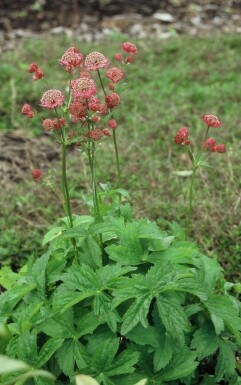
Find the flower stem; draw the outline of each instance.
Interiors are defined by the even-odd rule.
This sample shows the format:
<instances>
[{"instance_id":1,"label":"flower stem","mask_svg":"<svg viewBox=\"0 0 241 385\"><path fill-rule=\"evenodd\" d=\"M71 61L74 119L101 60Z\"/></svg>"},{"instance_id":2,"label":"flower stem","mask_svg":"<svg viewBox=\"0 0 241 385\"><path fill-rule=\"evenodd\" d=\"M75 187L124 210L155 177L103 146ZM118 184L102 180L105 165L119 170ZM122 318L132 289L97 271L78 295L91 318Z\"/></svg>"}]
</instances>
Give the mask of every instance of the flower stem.
<instances>
[{"instance_id":1,"label":"flower stem","mask_svg":"<svg viewBox=\"0 0 241 385\"><path fill-rule=\"evenodd\" d=\"M113 130L113 137L115 152L116 163L117 169L118 183L118 187L119 187L121 175L120 171L120 167L119 156L117 143L116 136L116 132L114 128Z\"/></svg>"},{"instance_id":2,"label":"flower stem","mask_svg":"<svg viewBox=\"0 0 241 385\"><path fill-rule=\"evenodd\" d=\"M194 186L195 174L197 170L196 166L195 168L194 166L191 181L191 182L189 194L189 203L187 215L186 228L186 237L188 240L190 229L190 222L192 209L193 193Z\"/></svg>"},{"instance_id":3,"label":"flower stem","mask_svg":"<svg viewBox=\"0 0 241 385\"><path fill-rule=\"evenodd\" d=\"M68 219L70 228L74 227L73 226L73 221L70 203L69 191L67 179L66 166L66 145L64 141L62 143L62 187L64 198L64 203L66 211L68 215Z\"/></svg>"},{"instance_id":4,"label":"flower stem","mask_svg":"<svg viewBox=\"0 0 241 385\"><path fill-rule=\"evenodd\" d=\"M118 183L118 187L120 183L121 172L120 174L120 163L119 158L118 147L117 142L115 129L113 129L113 139L115 152L116 164L117 169ZM98 75L101 86L102 89L105 96L107 96L107 94L104 87L102 80L101 75L99 70L97 70ZM114 118L113 115L114 114L111 114L111 118Z\"/></svg>"}]
</instances>

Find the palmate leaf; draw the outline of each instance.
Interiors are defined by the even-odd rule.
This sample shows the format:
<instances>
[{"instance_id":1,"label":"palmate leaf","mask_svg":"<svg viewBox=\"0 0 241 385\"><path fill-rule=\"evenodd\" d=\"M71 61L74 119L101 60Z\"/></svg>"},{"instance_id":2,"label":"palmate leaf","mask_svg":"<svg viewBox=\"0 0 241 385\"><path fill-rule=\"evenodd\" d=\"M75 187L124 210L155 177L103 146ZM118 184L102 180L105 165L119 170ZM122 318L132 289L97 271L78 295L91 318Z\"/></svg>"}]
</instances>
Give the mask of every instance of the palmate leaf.
<instances>
[{"instance_id":1,"label":"palmate leaf","mask_svg":"<svg viewBox=\"0 0 241 385\"><path fill-rule=\"evenodd\" d=\"M128 309L126 313L124 314L123 321L121 328L121 333L124 335L128 333L131 330L140 322L146 329L148 325L148 322L147 317L152 299L152 295L150 294L139 296L136 300Z\"/></svg>"},{"instance_id":2,"label":"palmate leaf","mask_svg":"<svg viewBox=\"0 0 241 385\"><path fill-rule=\"evenodd\" d=\"M70 308L61 315L61 317L52 315L52 318L49 318L47 321L45 320L37 326L38 330L43 332L47 335L54 338L70 338L75 336L75 329L73 323L73 310L74 309Z\"/></svg>"},{"instance_id":3,"label":"palmate leaf","mask_svg":"<svg viewBox=\"0 0 241 385\"><path fill-rule=\"evenodd\" d=\"M234 353L230 345L229 341L221 340L219 342L219 351L216 368L215 369L215 379L218 383L223 377L230 377L234 375L235 371L235 366L236 362Z\"/></svg>"},{"instance_id":4,"label":"palmate leaf","mask_svg":"<svg viewBox=\"0 0 241 385\"><path fill-rule=\"evenodd\" d=\"M131 351L125 350L117 356L111 365L110 365L105 373L108 377L119 375L132 373L135 369L134 366L138 361L139 357L139 353Z\"/></svg>"},{"instance_id":5,"label":"palmate leaf","mask_svg":"<svg viewBox=\"0 0 241 385\"><path fill-rule=\"evenodd\" d=\"M17 341L17 354L18 358L30 364L34 367L36 367L38 357L37 346L37 333L35 329L31 332L28 330L24 331L26 332L21 333Z\"/></svg>"},{"instance_id":6,"label":"palmate leaf","mask_svg":"<svg viewBox=\"0 0 241 385\"><path fill-rule=\"evenodd\" d=\"M191 343L191 347L192 349L196 349L197 356L199 360L201 360L206 357L207 357L212 354L218 349L219 345L219 340L215 332L213 325L209 322L205 322L194 334L194 335L193 339Z\"/></svg>"},{"instance_id":7,"label":"palmate leaf","mask_svg":"<svg viewBox=\"0 0 241 385\"><path fill-rule=\"evenodd\" d=\"M166 367L169 363L173 355L172 340L172 338L166 333L160 337L159 338L159 345L158 349L155 350L153 362L154 366L154 372L157 372Z\"/></svg>"},{"instance_id":8,"label":"palmate leaf","mask_svg":"<svg viewBox=\"0 0 241 385\"><path fill-rule=\"evenodd\" d=\"M92 291L80 292L70 290L69 288L64 285L61 285L56 291L53 300L53 311L57 313L63 313L68 309L71 307L87 298L94 296L96 294L96 290Z\"/></svg>"},{"instance_id":9,"label":"palmate leaf","mask_svg":"<svg viewBox=\"0 0 241 385\"><path fill-rule=\"evenodd\" d=\"M228 296L212 295L207 301L203 301L204 306L207 308L210 313L211 319L213 323L216 333L219 334L223 331L225 326L234 333L241 330L241 319L239 316L238 310Z\"/></svg>"},{"instance_id":10,"label":"palmate leaf","mask_svg":"<svg viewBox=\"0 0 241 385\"><path fill-rule=\"evenodd\" d=\"M44 364L48 362L48 361L53 355L58 348L63 344L64 340L64 338L50 338L43 346L40 351L36 362L36 366L37 368L41 368Z\"/></svg>"},{"instance_id":11,"label":"palmate leaf","mask_svg":"<svg viewBox=\"0 0 241 385\"><path fill-rule=\"evenodd\" d=\"M37 284L37 289L40 300L45 300L46 298L45 290L46 282L46 270L47 266L51 253L51 251L49 251L36 260L36 262L34 263L30 272L30 274L34 279L34 280Z\"/></svg>"},{"instance_id":12,"label":"palmate leaf","mask_svg":"<svg viewBox=\"0 0 241 385\"><path fill-rule=\"evenodd\" d=\"M113 332L117 332L117 323L121 321L121 319L117 311L111 307L112 303L111 299L107 295L107 294L99 292L95 295L93 303L93 310L95 314L95 315L99 316L99 320L102 321L106 321L108 325Z\"/></svg>"},{"instance_id":13,"label":"palmate leaf","mask_svg":"<svg viewBox=\"0 0 241 385\"><path fill-rule=\"evenodd\" d=\"M181 344L184 344L184 332L190 332L190 325L187 317L182 307L179 302L178 298L174 296L167 293L161 293L157 299L157 304L159 315L168 333L175 338L178 339Z\"/></svg>"},{"instance_id":14,"label":"palmate leaf","mask_svg":"<svg viewBox=\"0 0 241 385\"><path fill-rule=\"evenodd\" d=\"M179 352L174 354L171 361L160 373L160 377L162 381L170 381L182 378L187 376L191 374L196 368L198 364L198 362L194 359L196 359L196 355L187 348L183 347L183 349Z\"/></svg>"},{"instance_id":15,"label":"palmate leaf","mask_svg":"<svg viewBox=\"0 0 241 385\"><path fill-rule=\"evenodd\" d=\"M75 365L82 369L86 367L87 365L86 361L88 361L88 355L85 349L79 341L75 339L66 339L56 353L56 356L60 367L64 374L69 376L71 377L74 373L75 369Z\"/></svg>"},{"instance_id":16,"label":"palmate leaf","mask_svg":"<svg viewBox=\"0 0 241 385\"><path fill-rule=\"evenodd\" d=\"M128 333L126 334L126 338L127 338L132 341L139 345L143 346L148 345L151 347L158 348L159 346L159 340L158 342L159 337L158 333L155 327L148 325L147 329L140 324L138 324Z\"/></svg>"}]
</instances>

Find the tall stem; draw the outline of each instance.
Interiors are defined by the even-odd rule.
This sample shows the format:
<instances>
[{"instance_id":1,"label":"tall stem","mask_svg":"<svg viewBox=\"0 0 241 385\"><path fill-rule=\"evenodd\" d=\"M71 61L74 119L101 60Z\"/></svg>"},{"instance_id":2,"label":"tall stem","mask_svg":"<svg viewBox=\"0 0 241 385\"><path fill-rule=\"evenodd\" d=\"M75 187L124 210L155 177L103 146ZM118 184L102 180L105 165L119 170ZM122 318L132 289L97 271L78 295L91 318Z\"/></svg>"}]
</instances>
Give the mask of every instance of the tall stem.
<instances>
[{"instance_id":1,"label":"tall stem","mask_svg":"<svg viewBox=\"0 0 241 385\"><path fill-rule=\"evenodd\" d=\"M190 222L192 209L193 191L195 176L195 175L197 168L193 168L193 171L191 181L189 196L189 203L187 216L186 229L186 237L188 240L190 228Z\"/></svg>"},{"instance_id":2,"label":"tall stem","mask_svg":"<svg viewBox=\"0 0 241 385\"><path fill-rule=\"evenodd\" d=\"M66 145L63 139L62 146L62 187L64 198L64 203L66 211L68 215L68 219L70 228L74 227L73 226L73 221L70 203L69 191L67 179L66 166Z\"/></svg>"},{"instance_id":3,"label":"tall stem","mask_svg":"<svg viewBox=\"0 0 241 385\"><path fill-rule=\"evenodd\" d=\"M115 129L113 129L113 139L115 152L116 164L117 170L118 182L118 186L120 183L120 179L121 175L120 170L120 163L119 158L118 147L117 142ZM99 70L97 70L98 75L101 86L102 89L105 96L107 96L107 94L105 90ZM111 117L113 120L113 115L111 112Z\"/></svg>"},{"instance_id":4,"label":"tall stem","mask_svg":"<svg viewBox=\"0 0 241 385\"><path fill-rule=\"evenodd\" d=\"M96 218L99 218L100 216L99 204L97 191L97 187L95 173L95 145L92 141L92 143L90 143L91 148L88 149L88 155L90 168L91 172L92 184L93 197L94 211Z\"/></svg>"},{"instance_id":5,"label":"tall stem","mask_svg":"<svg viewBox=\"0 0 241 385\"><path fill-rule=\"evenodd\" d=\"M117 168L118 182L118 187L119 187L121 175L120 171L120 167L119 156L117 143L116 136L116 132L114 128L113 130L113 137L115 152L116 164Z\"/></svg>"}]
</instances>

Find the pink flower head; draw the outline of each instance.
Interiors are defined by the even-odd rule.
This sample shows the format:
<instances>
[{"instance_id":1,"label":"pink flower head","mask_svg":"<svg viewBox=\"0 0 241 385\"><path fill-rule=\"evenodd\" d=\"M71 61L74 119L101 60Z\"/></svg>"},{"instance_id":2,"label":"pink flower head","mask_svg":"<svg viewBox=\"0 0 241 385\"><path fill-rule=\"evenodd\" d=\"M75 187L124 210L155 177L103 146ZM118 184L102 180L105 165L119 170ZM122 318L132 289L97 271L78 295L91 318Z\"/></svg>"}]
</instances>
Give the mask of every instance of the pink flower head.
<instances>
[{"instance_id":1,"label":"pink flower head","mask_svg":"<svg viewBox=\"0 0 241 385\"><path fill-rule=\"evenodd\" d=\"M113 93L108 96L106 96L105 100L107 105L110 109L115 107L119 105L121 101L121 100L120 96L116 93L113 92Z\"/></svg>"},{"instance_id":2,"label":"pink flower head","mask_svg":"<svg viewBox=\"0 0 241 385\"><path fill-rule=\"evenodd\" d=\"M86 136L90 138L94 141L96 141L100 140L103 136L104 135L102 130L98 129L93 129L95 130L91 130L86 133Z\"/></svg>"},{"instance_id":3,"label":"pink flower head","mask_svg":"<svg viewBox=\"0 0 241 385\"><path fill-rule=\"evenodd\" d=\"M41 68L37 68L37 69L34 74L32 78L32 79L36 81L37 80L42 79L44 76L43 70Z\"/></svg>"},{"instance_id":4,"label":"pink flower head","mask_svg":"<svg viewBox=\"0 0 241 385\"><path fill-rule=\"evenodd\" d=\"M214 151L214 146L215 148L216 143L215 139L211 137L210 137L206 140L207 141L203 143L203 148L210 151Z\"/></svg>"},{"instance_id":5,"label":"pink flower head","mask_svg":"<svg viewBox=\"0 0 241 385\"><path fill-rule=\"evenodd\" d=\"M69 109L70 114L75 116L77 118L82 119L86 114L87 106L85 100L75 100L70 104Z\"/></svg>"},{"instance_id":6,"label":"pink flower head","mask_svg":"<svg viewBox=\"0 0 241 385\"><path fill-rule=\"evenodd\" d=\"M109 61L102 53L98 52L93 52L89 54L88 54L85 59L85 68L88 70L97 70L101 68L106 67L109 65Z\"/></svg>"},{"instance_id":7,"label":"pink flower head","mask_svg":"<svg viewBox=\"0 0 241 385\"><path fill-rule=\"evenodd\" d=\"M214 147L214 151L220 153L224 153L226 152L226 148L225 144L219 144Z\"/></svg>"},{"instance_id":8,"label":"pink flower head","mask_svg":"<svg viewBox=\"0 0 241 385\"><path fill-rule=\"evenodd\" d=\"M64 97L61 91L59 90L53 89L49 89L51 90L47 90L42 96L41 101L41 106L44 108L49 109L53 109L62 105L64 101Z\"/></svg>"},{"instance_id":9,"label":"pink flower head","mask_svg":"<svg viewBox=\"0 0 241 385\"><path fill-rule=\"evenodd\" d=\"M110 67L106 72L106 77L109 79L114 83L116 83L120 81L124 77L124 73L120 68L116 67L112 66L114 67Z\"/></svg>"},{"instance_id":10,"label":"pink flower head","mask_svg":"<svg viewBox=\"0 0 241 385\"><path fill-rule=\"evenodd\" d=\"M221 126L221 123L218 118L214 115L209 114L207 115L202 115L202 119L205 124L210 127L217 127Z\"/></svg>"},{"instance_id":11,"label":"pink flower head","mask_svg":"<svg viewBox=\"0 0 241 385\"><path fill-rule=\"evenodd\" d=\"M108 105L105 103L99 103L98 107L98 111L96 111L100 113L100 115L107 115L109 111Z\"/></svg>"},{"instance_id":12,"label":"pink flower head","mask_svg":"<svg viewBox=\"0 0 241 385\"><path fill-rule=\"evenodd\" d=\"M114 57L116 59L114 60L121 61L123 60L122 54L120 53L116 53Z\"/></svg>"},{"instance_id":13,"label":"pink flower head","mask_svg":"<svg viewBox=\"0 0 241 385\"><path fill-rule=\"evenodd\" d=\"M85 98L89 98L97 93L96 87L94 82L92 79L88 78L81 78L74 80L71 82L71 86L74 97L76 98L80 97Z\"/></svg>"},{"instance_id":14,"label":"pink flower head","mask_svg":"<svg viewBox=\"0 0 241 385\"><path fill-rule=\"evenodd\" d=\"M103 128L103 134L106 136L111 136L111 133L109 129L105 128L104 130Z\"/></svg>"},{"instance_id":15,"label":"pink flower head","mask_svg":"<svg viewBox=\"0 0 241 385\"><path fill-rule=\"evenodd\" d=\"M24 104L21 111L23 115L27 116L29 118L33 118L34 114L34 110L33 112L32 107L28 104Z\"/></svg>"},{"instance_id":16,"label":"pink flower head","mask_svg":"<svg viewBox=\"0 0 241 385\"><path fill-rule=\"evenodd\" d=\"M50 131L54 129L54 120L52 119L44 119L42 122L42 126L45 131Z\"/></svg>"},{"instance_id":17,"label":"pink flower head","mask_svg":"<svg viewBox=\"0 0 241 385\"><path fill-rule=\"evenodd\" d=\"M129 42L126 42L121 45L122 50L130 54L137 54L138 52L138 51L135 45Z\"/></svg>"},{"instance_id":18,"label":"pink flower head","mask_svg":"<svg viewBox=\"0 0 241 385\"><path fill-rule=\"evenodd\" d=\"M188 133L188 128L184 127L182 127L178 132L175 137L175 139L174 139L176 144L185 144L185 141L188 141L188 137L189 131ZM189 141L187 144L188 144L191 142Z\"/></svg>"},{"instance_id":19,"label":"pink flower head","mask_svg":"<svg viewBox=\"0 0 241 385\"><path fill-rule=\"evenodd\" d=\"M36 63L34 62L30 64L28 68L28 72L30 73L33 73L37 71L38 67Z\"/></svg>"},{"instance_id":20,"label":"pink flower head","mask_svg":"<svg viewBox=\"0 0 241 385\"><path fill-rule=\"evenodd\" d=\"M75 47L70 47L70 48L66 50L66 51L60 60L59 59L60 64L65 66L65 70L68 72L69 72L73 69L78 67L82 64L84 57L82 53L78 52L77 48Z\"/></svg>"},{"instance_id":21,"label":"pink flower head","mask_svg":"<svg viewBox=\"0 0 241 385\"><path fill-rule=\"evenodd\" d=\"M40 179L42 175L42 171L38 169L36 169L32 171L32 175L33 179Z\"/></svg>"},{"instance_id":22,"label":"pink flower head","mask_svg":"<svg viewBox=\"0 0 241 385\"><path fill-rule=\"evenodd\" d=\"M117 126L117 121L116 123L115 119L111 119L108 123L108 126L113 129L115 129Z\"/></svg>"}]
</instances>

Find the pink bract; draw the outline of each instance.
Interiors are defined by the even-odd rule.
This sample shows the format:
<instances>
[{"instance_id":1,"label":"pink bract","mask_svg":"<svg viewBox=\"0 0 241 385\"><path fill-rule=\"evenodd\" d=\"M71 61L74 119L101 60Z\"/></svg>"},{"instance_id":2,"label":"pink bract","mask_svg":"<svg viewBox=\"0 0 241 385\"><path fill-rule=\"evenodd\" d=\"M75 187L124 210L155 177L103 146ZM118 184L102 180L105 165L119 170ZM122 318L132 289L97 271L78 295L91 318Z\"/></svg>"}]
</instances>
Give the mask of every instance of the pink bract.
<instances>
[{"instance_id":1,"label":"pink bract","mask_svg":"<svg viewBox=\"0 0 241 385\"><path fill-rule=\"evenodd\" d=\"M60 64L65 66L65 70L68 72L69 72L73 69L78 67L82 64L84 57L82 53L78 52L77 48L75 47L71 47L68 49L67 50L59 61Z\"/></svg>"},{"instance_id":2,"label":"pink bract","mask_svg":"<svg viewBox=\"0 0 241 385\"><path fill-rule=\"evenodd\" d=\"M221 122L219 120L216 116L211 114L206 114L208 115L203 115L202 118L203 121L207 126L212 127L217 127L221 126Z\"/></svg>"},{"instance_id":3,"label":"pink bract","mask_svg":"<svg viewBox=\"0 0 241 385\"><path fill-rule=\"evenodd\" d=\"M89 54L88 54L85 59L85 68L88 70L97 70L101 68L106 67L109 65L109 61L102 53L98 52L93 52Z\"/></svg>"},{"instance_id":4,"label":"pink bract","mask_svg":"<svg viewBox=\"0 0 241 385\"><path fill-rule=\"evenodd\" d=\"M136 47L133 43L128 42L124 42L126 43L123 43L121 47L122 47L122 50L130 54L137 54L138 51Z\"/></svg>"},{"instance_id":5,"label":"pink bract","mask_svg":"<svg viewBox=\"0 0 241 385\"><path fill-rule=\"evenodd\" d=\"M84 98L89 98L96 94L97 92L95 84L93 80L89 78L78 78L80 79L73 80L71 83L72 92L75 98L81 97Z\"/></svg>"},{"instance_id":6,"label":"pink bract","mask_svg":"<svg viewBox=\"0 0 241 385\"><path fill-rule=\"evenodd\" d=\"M112 66L114 67L110 67L106 72L106 77L109 79L114 83L116 83L120 81L124 77L124 73L120 68L116 67Z\"/></svg>"},{"instance_id":7,"label":"pink bract","mask_svg":"<svg viewBox=\"0 0 241 385\"><path fill-rule=\"evenodd\" d=\"M120 96L116 93L113 93L108 96L106 96L105 100L107 105L109 108L113 108L119 105L121 101L121 100Z\"/></svg>"},{"instance_id":8,"label":"pink bract","mask_svg":"<svg viewBox=\"0 0 241 385\"><path fill-rule=\"evenodd\" d=\"M53 89L51 89L43 93L41 100L41 104L40 105L44 108L49 109L53 109L58 107L62 105L64 101L64 97L61 91L59 90Z\"/></svg>"},{"instance_id":9,"label":"pink bract","mask_svg":"<svg viewBox=\"0 0 241 385\"><path fill-rule=\"evenodd\" d=\"M38 169L36 169L32 171L32 175L33 179L37 179L41 178L42 174L42 171Z\"/></svg>"}]
</instances>

